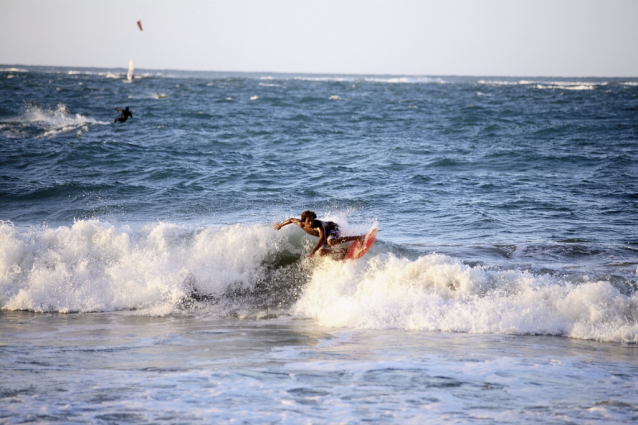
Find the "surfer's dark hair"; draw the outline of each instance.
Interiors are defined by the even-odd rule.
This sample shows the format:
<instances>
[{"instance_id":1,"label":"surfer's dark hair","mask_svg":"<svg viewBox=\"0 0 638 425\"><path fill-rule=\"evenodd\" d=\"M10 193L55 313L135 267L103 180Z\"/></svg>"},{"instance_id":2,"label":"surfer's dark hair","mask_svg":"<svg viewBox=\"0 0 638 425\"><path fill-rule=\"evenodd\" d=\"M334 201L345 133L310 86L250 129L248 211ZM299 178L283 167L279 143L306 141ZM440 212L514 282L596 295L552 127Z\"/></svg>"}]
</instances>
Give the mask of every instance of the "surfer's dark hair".
<instances>
[{"instance_id":1,"label":"surfer's dark hair","mask_svg":"<svg viewBox=\"0 0 638 425\"><path fill-rule=\"evenodd\" d=\"M306 217L310 217L313 221L315 220L317 216L313 211L307 210L301 214L301 221L305 221Z\"/></svg>"}]
</instances>

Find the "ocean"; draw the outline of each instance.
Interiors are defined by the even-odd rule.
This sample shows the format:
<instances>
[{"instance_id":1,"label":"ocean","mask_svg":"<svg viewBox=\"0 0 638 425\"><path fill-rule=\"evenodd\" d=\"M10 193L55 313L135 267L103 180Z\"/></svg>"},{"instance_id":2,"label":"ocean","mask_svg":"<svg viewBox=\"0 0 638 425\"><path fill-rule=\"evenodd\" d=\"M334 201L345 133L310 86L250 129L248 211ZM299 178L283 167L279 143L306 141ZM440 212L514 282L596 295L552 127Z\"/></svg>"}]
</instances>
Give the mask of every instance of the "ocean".
<instances>
[{"instance_id":1,"label":"ocean","mask_svg":"<svg viewBox=\"0 0 638 425\"><path fill-rule=\"evenodd\" d=\"M27 423L468 423L491 424L636 423L638 415L638 79L285 74L140 70L130 83L125 70L0 65L0 423ZM341 262L325 257L305 258L318 241L292 224L277 231L272 226L306 210L338 223L344 235L358 235L378 226L378 237L372 249L357 262ZM129 107L134 117L114 124L118 108Z\"/></svg>"}]
</instances>

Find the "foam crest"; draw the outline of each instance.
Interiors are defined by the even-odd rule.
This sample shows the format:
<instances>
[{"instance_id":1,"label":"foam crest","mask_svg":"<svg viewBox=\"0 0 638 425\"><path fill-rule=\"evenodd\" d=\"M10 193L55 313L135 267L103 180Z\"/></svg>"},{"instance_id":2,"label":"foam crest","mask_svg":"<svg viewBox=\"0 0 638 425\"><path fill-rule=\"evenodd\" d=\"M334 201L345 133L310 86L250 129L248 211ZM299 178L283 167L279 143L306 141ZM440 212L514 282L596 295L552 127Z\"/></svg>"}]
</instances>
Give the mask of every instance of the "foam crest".
<instances>
[{"instance_id":1,"label":"foam crest","mask_svg":"<svg viewBox=\"0 0 638 425\"><path fill-rule=\"evenodd\" d=\"M580 81L536 81L528 80L512 81L490 80L480 80L476 83L491 86L515 86L519 85L532 88L541 89L551 89L574 90L593 90L601 86L605 86L609 83L605 81L600 82Z\"/></svg>"},{"instance_id":2,"label":"foam crest","mask_svg":"<svg viewBox=\"0 0 638 425\"><path fill-rule=\"evenodd\" d=\"M45 132L41 136L46 137L74 130L88 131L88 125L108 125L109 122L95 120L95 119L83 116L79 114L72 114L64 104L58 104L55 109L49 109L37 106L28 106L24 115L20 118L20 122L36 126Z\"/></svg>"},{"instance_id":3,"label":"foam crest","mask_svg":"<svg viewBox=\"0 0 638 425\"><path fill-rule=\"evenodd\" d=\"M359 80L355 77L351 77L329 76L296 76L292 79L300 81L323 82L355 82Z\"/></svg>"},{"instance_id":4,"label":"foam crest","mask_svg":"<svg viewBox=\"0 0 638 425\"><path fill-rule=\"evenodd\" d=\"M364 78L364 81L371 82L379 83L398 84L418 84L441 83L445 83L444 79L438 78L425 77L411 76L407 76L403 77L373 77Z\"/></svg>"},{"instance_id":5,"label":"foam crest","mask_svg":"<svg viewBox=\"0 0 638 425\"><path fill-rule=\"evenodd\" d=\"M415 330L480 333L564 335L569 337L605 341L638 342L638 295L624 295L607 281L586 281L579 284L561 281L548 275L536 275L520 270L492 270L480 267L471 267L447 256L434 254L423 256L414 261L387 255L344 265L326 261L315 270L302 296L295 306L295 313L317 319L323 326L373 329L396 328Z\"/></svg>"},{"instance_id":6,"label":"foam crest","mask_svg":"<svg viewBox=\"0 0 638 425\"><path fill-rule=\"evenodd\" d=\"M27 73L28 71L29 70L19 68L11 67L9 68L0 68L0 72L6 72L23 73Z\"/></svg>"},{"instance_id":7,"label":"foam crest","mask_svg":"<svg viewBox=\"0 0 638 425\"><path fill-rule=\"evenodd\" d=\"M174 224L160 223L146 225L136 230L126 227L119 228L97 221L77 221L70 227L19 230L9 223L0 223L0 309L17 310L65 312L108 311L123 309L146 309L164 314L172 311L195 290L198 294L217 296L236 288L250 288L263 270L261 262L271 252L284 244L273 229L266 227L233 226L219 229L207 228L195 230L182 228Z\"/></svg>"},{"instance_id":8,"label":"foam crest","mask_svg":"<svg viewBox=\"0 0 638 425\"><path fill-rule=\"evenodd\" d=\"M541 81L537 82L531 81L521 81L520 83L524 85L528 85L534 87L538 89L551 89L574 90L593 90L598 87L607 85L607 82L598 82L576 81L546 81L548 82Z\"/></svg>"},{"instance_id":9,"label":"foam crest","mask_svg":"<svg viewBox=\"0 0 638 425\"><path fill-rule=\"evenodd\" d=\"M361 82L361 81L374 83L395 84L418 84L441 83L445 83L444 79L438 78L413 76L369 77L347 76L296 76L292 79L300 81L323 82Z\"/></svg>"}]
</instances>

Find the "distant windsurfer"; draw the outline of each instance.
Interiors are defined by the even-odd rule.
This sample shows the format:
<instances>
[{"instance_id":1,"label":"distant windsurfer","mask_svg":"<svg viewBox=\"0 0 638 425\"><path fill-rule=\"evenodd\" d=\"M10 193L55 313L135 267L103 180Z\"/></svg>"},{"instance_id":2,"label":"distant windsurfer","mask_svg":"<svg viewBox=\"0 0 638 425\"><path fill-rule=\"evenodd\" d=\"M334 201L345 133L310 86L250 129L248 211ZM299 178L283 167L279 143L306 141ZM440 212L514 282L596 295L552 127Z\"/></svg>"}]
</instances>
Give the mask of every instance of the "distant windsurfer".
<instances>
[{"instance_id":1,"label":"distant windsurfer","mask_svg":"<svg viewBox=\"0 0 638 425\"><path fill-rule=\"evenodd\" d=\"M346 250L342 249L333 249L334 246L352 241L361 241L365 236L355 236L341 237L339 226L335 223L331 221L322 221L316 219L316 214L312 211L306 210L301 215L301 220L294 218L290 218L280 223L274 224L276 231L289 224L295 224L310 235L319 237L319 241L310 253L307 258L311 258L318 250L320 256L329 255L345 255Z\"/></svg>"},{"instance_id":2,"label":"distant windsurfer","mask_svg":"<svg viewBox=\"0 0 638 425\"><path fill-rule=\"evenodd\" d=\"M113 123L120 122L126 122L129 117L132 118L134 117L130 111L128 105L125 109L117 108L115 108L116 111L120 111L122 115L118 118L114 119Z\"/></svg>"}]
</instances>

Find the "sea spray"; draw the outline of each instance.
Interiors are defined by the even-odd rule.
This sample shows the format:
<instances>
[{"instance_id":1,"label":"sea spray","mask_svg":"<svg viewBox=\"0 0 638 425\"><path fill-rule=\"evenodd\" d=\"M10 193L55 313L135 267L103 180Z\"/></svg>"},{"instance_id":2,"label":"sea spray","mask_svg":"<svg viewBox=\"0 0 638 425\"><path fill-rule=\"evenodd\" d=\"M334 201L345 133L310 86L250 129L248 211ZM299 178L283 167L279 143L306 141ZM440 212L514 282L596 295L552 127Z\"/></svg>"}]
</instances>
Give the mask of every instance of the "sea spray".
<instances>
[{"instance_id":1,"label":"sea spray","mask_svg":"<svg viewBox=\"0 0 638 425\"><path fill-rule=\"evenodd\" d=\"M295 306L295 312L300 315L315 318L322 326L367 329L398 329L478 333L562 335L575 338L638 343L638 296L634 291L625 295L608 281L594 281L572 282L545 274L539 275L519 270L501 270L467 265L458 260L439 254L424 255L414 261L397 257L391 253L352 263L323 262L315 269L303 294Z\"/></svg>"},{"instance_id":2,"label":"sea spray","mask_svg":"<svg viewBox=\"0 0 638 425\"><path fill-rule=\"evenodd\" d=\"M111 124L107 121L103 121L77 113L73 113L65 104L59 103L54 107L47 107L33 103L23 104L22 113L16 117L2 119L3 126L12 127L12 131L3 131L3 136L11 138L18 136L31 136L37 138L49 138L57 135L63 133L78 131L82 133L88 131L91 126L100 125L106 125Z\"/></svg>"}]
</instances>

